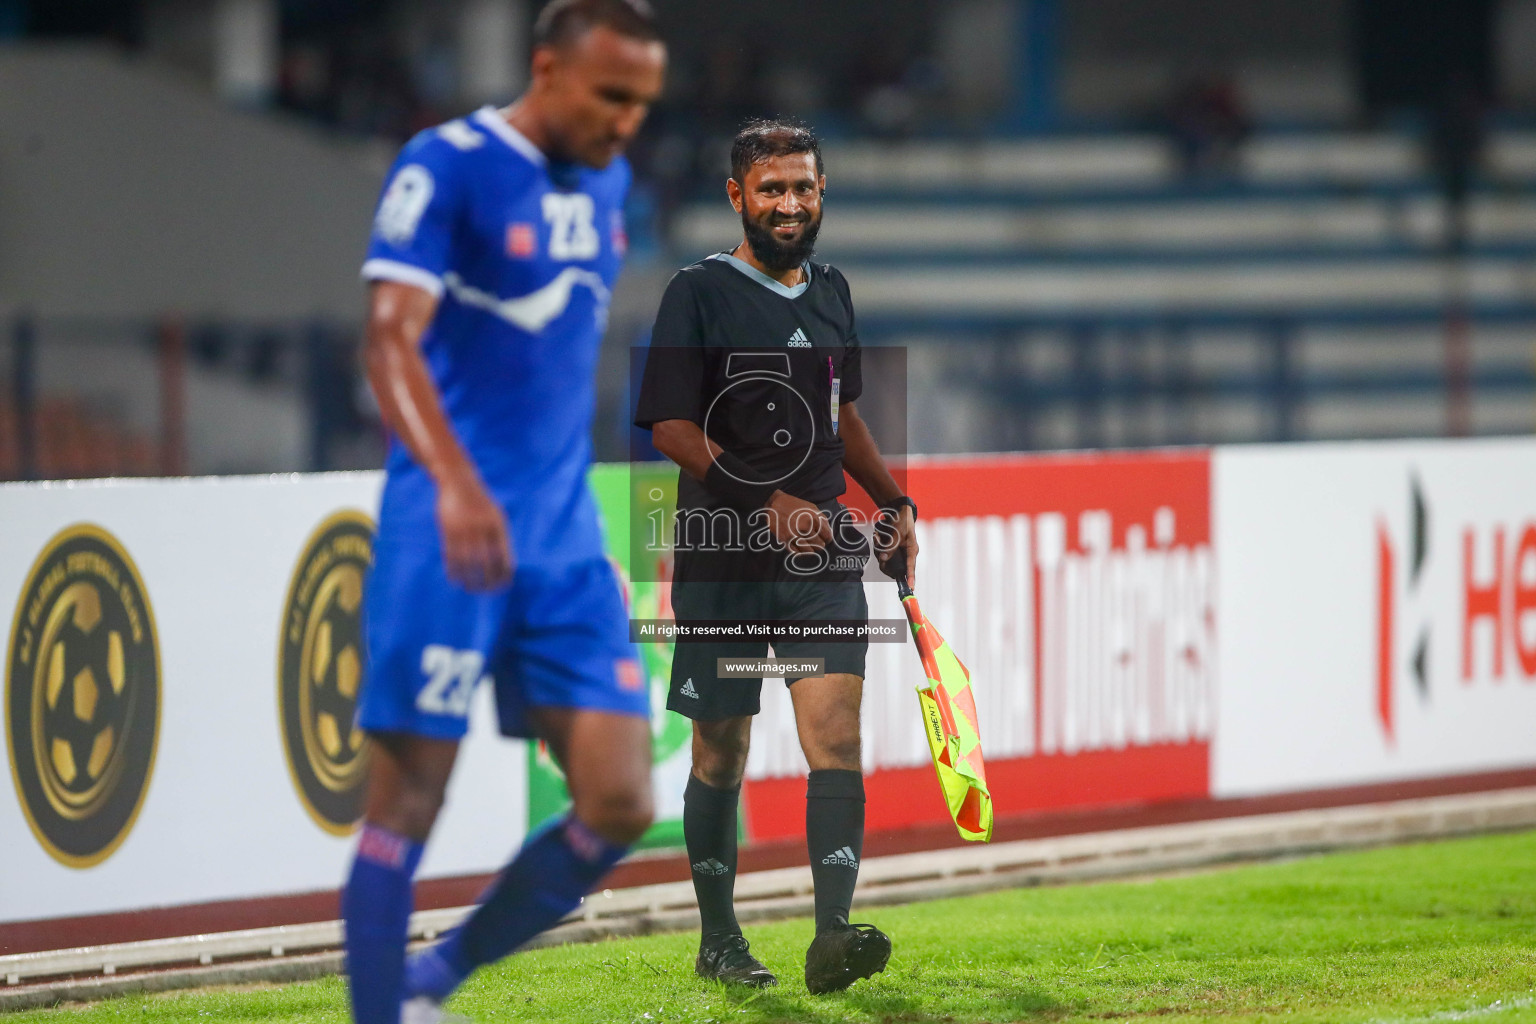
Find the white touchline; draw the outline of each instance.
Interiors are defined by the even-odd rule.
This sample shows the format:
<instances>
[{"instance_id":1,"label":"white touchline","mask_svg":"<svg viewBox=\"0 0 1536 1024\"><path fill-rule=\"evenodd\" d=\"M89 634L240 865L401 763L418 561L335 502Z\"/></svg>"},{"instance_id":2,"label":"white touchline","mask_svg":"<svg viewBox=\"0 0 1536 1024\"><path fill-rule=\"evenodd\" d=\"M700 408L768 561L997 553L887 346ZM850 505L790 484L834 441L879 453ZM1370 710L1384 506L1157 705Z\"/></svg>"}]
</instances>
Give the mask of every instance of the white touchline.
<instances>
[{"instance_id":1,"label":"white touchline","mask_svg":"<svg viewBox=\"0 0 1536 1024\"><path fill-rule=\"evenodd\" d=\"M1441 1021L1458 1021L1482 1018L1515 1010L1526 1009L1536 1005L1536 1000L1528 996L1516 999L1496 1000L1489 1005L1463 1010L1447 1010L1414 1017L1382 1018L1367 1022L1367 1024L1428 1024Z\"/></svg>"}]
</instances>

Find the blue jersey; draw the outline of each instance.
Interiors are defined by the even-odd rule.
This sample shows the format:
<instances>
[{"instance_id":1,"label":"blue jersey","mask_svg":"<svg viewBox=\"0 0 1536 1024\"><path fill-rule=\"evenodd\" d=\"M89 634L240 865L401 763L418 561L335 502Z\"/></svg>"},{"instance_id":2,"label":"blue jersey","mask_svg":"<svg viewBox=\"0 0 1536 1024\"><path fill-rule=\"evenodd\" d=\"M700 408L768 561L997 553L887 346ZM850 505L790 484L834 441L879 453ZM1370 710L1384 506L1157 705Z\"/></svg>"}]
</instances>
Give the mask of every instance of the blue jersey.
<instances>
[{"instance_id":1,"label":"blue jersey","mask_svg":"<svg viewBox=\"0 0 1536 1024\"><path fill-rule=\"evenodd\" d=\"M375 219L363 277L417 285L440 298L438 309L422 340L423 354L455 432L511 523L515 557L520 566L565 564L604 557L597 510L587 485L596 365L610 297L624 251L623 206L631 175L622 157L600 171L555 164L489 107L417 135L404 147L387 180ZM391 443L380 520L381 536L437 544L434 483L397 439Z\"/></svg>"}]
</instances>

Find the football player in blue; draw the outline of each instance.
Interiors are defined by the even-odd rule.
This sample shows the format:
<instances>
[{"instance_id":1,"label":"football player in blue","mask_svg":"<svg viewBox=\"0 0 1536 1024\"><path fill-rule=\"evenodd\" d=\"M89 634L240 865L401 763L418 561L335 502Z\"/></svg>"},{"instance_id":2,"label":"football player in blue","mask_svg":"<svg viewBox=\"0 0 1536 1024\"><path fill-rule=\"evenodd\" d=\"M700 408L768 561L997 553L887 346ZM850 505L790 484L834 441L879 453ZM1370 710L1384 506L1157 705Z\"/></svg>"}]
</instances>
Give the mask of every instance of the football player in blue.
<instances>
[{"instance_id":1,"label":"football player in blue","mask_svg":"<svg viewBox=\"0 0 1536 1024\"><path fill-rule=\"evenodd\" d=\"M373 741L363 827L342 901L354 1019L360 1024L417 1024L444 1019L440 1004L474 969L505 956L571 911L651 823L649 708L617 578L605 555L596 505L587 485L597 354L625 244L622 211L631 173L621 154L662 89L667 54L646 0L552 0L536 21L529 88L510 108L484 110L421 133L405 146L383 189L363 274L370 288L366 346L367 373L393 437L365 610L369 666L358 717ZM465 923L406 964L405 948L414 872L442 801L476 685L493 686L502 733L545 740L565 772L574 805L568 816L530 836Z\"/></svg>"}]
</instances>

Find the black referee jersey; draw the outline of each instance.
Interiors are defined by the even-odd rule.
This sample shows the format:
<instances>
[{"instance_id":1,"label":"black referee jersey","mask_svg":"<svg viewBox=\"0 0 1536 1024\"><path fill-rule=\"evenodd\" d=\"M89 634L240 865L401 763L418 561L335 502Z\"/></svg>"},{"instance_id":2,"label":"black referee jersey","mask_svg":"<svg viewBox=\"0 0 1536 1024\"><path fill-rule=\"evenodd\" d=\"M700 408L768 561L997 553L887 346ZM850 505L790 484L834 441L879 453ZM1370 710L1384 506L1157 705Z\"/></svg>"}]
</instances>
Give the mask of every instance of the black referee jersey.
<instances>
[{"instance_id":1,"label":"black referee jersey","mask_svg":"<svg viewBox=\"0 0 1536 1024\"><path fill-rule=\"evenodd\" d=\"M708 437L749 466L753 483L772 484L786 493L817 504L830 503L845 491L839 408L857 399L862 391L860 349L847 280L832 266L806 263L804 283L791 289L725 252L683 268L669 282L658 311L636 408L635 424L646 429L666 419L687 419L701 426ZM684 472L678 486L678 510L724 508L728 503Z\"/></svg>"}]
</instances>

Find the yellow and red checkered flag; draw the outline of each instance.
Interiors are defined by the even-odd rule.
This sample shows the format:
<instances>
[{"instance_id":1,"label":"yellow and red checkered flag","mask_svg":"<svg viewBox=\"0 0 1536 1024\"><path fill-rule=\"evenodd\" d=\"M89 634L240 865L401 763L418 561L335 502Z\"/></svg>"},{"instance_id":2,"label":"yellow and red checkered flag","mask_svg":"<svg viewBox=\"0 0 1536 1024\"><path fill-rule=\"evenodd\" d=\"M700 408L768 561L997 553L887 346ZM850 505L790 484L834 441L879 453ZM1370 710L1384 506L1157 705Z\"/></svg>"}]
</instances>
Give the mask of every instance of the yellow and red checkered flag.
<instances>
[{"instance_id":1,"label":"yellow and red checkered flag","mask_svg":"<svg viewBox=\"0 0 1536 1024\"><path fill-rule=\"evenodd\" d=\"M898 589L928 681L917 689L928 741L938 779L951 815L963 840L989 842L993 827L993 805L987 782L980 741L978 718L969 673L944 638L925 617L914 593L906 584L904 563L897 579Z\"/></svg>"}]
</instances>

